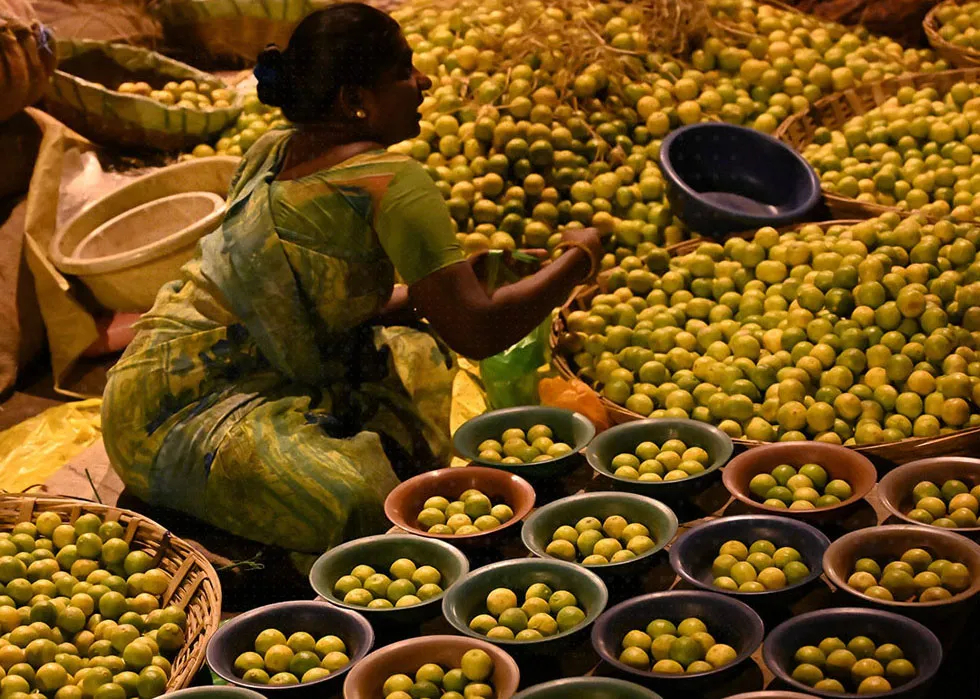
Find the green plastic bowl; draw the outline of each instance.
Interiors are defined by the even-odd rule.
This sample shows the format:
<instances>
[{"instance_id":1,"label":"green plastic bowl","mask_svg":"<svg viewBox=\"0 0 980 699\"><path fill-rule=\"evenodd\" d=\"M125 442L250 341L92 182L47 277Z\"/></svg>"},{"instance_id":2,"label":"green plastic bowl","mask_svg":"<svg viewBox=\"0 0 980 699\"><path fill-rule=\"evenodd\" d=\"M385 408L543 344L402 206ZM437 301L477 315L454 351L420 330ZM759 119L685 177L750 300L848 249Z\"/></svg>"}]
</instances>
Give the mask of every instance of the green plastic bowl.
<instances>
[{"instance_id":1,"label":"green plastic bowl","mask_svg":"<svg viewBox=\"0 0 980 699\"><path fill-rule=\"evenodd\" d=\"M715 478L719 469L730 459L733 452L733 444L730 437L714 426L688 419L647 419L620 424L605 431L595 438L586 450L586 458L594 470L602 476L615 482L617 489L666 500L682 498L706 488ZM623 453L633 453L637 445L645 441L651 441L659 445L670 439L679 439L689 447L699 446L707 451L710 461L703 472L681 480L671 481L647 481L631 480L615 476L609 464L616 455Z\"/></svg>"},{"instance_id":2,"label":"green plastic bowl","mask_svg":"<svg viewBox=\"0 0 980 699\"><path fill-rule=\"evenodd\" d=\"M631 560L607 565L584 566L604 579L641 572L646 568L642 562L663 549L675 536L678 526L677 517L671 509L657 500L631 493L607 492L593 492L580 494L560 499L534 511L524 524L522 531L522 539L526 547L533 553L543 558L553 559L545 552L555 530L562 525L574 526L579 519L588 516L596 517L601 520L613 515L621 515L629 521L645 525L650 531L656 545L653 549Z\"/></svg>"},{"instance_id":3,"label":"green plastic bowl","mask_svg":"<svg viewBox=\"0 0 980 699\"><path fill-rule=\"evenodd\" d=\"M469 559L455 547L442 541L410 535L393 535L383 534L354 540L327 551L313 565L309 578L311 585L318 595L330 604L360 613L371 622L417 624L440 614L440 604L448 589L469 572ZM339 578L350 573L357 565L366 564L386 574L392 563L401 558L409 558L418 565L431 565L442 573L443 594L410 607L375 609L348 604L334 594L333 587Z\"/></svg>"},{"instance_id":4,"label":"green plastic bowl","mask_svg":"<svg viewBox=\"0 0 980 699\"><path fill-rule=\"evenodd\" d=\"M571 471L578 464L578 455L592 440L595 435L595 426L584 416L571 410L546 406L521 406L491 411L470 419L458 428L453 437L454 447L460 456L479 465L500 469L531 479L549 478ZM552 429L557 441L561 441L570 445L573 451L567 455L549 461L527 464L503 464L479 458L478 445L489 438L499 440L504 431L511 428L519 428L525 431L536 424L544 424Z\"/></svg>"},{"instance_id":5,"label":"green plastic bowl","mask_svg":"<svg viewBox=\"0 0 980 699\"><path fill-rule=\"evenodd\" d=\"M604 583L597 575L580 565L549 559L515 559L484 566L470 573L448 591L443 600L443 613L446 619L459 633L486 641L501 647L513 656L545 654L550 655L566 647L573 638L586 632L588 628L604 610L608 601L608 593ZM469 621L486 610L485 603L489 593L498 588L509 588L519 596L518 601L523 603L522 594L531 584L545 583L553 590L566 590L574 594L586 616L584 621L576 627L537 641L525 641L490 639L469 628Z\"/></svg>"}]
</instances>

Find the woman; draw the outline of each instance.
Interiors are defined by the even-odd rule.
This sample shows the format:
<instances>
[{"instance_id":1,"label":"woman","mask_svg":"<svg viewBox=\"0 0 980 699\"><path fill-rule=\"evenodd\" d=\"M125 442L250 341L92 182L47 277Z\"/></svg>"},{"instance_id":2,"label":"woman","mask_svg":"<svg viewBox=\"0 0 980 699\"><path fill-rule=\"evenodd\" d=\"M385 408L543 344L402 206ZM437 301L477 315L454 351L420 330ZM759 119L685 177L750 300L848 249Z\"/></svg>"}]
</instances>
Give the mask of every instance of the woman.
<instances>
[{"instance_id":1,"label":"woman","mask_svg":"<svg viewBox=\"0 0 980 699\"><path fill-rule=\"evenodd\" d=\"M151 503L182 510L232 533L297 551L320 552L348 538L384 530L383 499L402 475L446 463L450 452L448 421L453 373L451 357L416 318L423 316L451 350L476 359L498 353L525 335L596 270L601 248L594 230L567 231L562 256L533 276L488 295L457 243L443 199L419 163L384 148L419 133L418 107L431 81L412 67L412 53L394 19L366 5L345 2L312 14L298 26L285 52L273 47L262 53L255 71L261 101L280 107L296 128L269 132L250 149L232 183L224 226L202 240L199 258L185 266L181 278L161 288L154 308L137 323L137 336L110 375L103 408L104 439L112 463L132 492ZM395 270L407 284L392 291Z\"/></svg>"}]
</instances>

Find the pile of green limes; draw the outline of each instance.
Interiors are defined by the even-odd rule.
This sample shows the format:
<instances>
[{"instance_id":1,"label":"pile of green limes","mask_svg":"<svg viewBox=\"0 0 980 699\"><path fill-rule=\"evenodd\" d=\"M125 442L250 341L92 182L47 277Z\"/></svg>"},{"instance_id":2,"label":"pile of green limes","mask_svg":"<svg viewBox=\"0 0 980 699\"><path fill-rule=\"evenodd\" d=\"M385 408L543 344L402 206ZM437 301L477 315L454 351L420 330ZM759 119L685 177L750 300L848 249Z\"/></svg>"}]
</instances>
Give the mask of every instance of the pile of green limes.
<instances>
[{"instance_id":1,"label":"pile of green limes","mask_svg":"<svg viewBox=\"0 0 980 699\"><path fill-rule=\"evenodd\" d=\"M977 516L980 509L980 485L970 489L961 480L951 479L944 482L941 488L930 481L921 481L912 489L914 508L906 514L909 518L921 523L947 528L968 528L978 526Z\"/></svg>"},{"instance_id":2,"label":"pile of green limes","mask_svg":"<svg viewBox=\"0 0 980 699\"><path fill-rule=\"evenodd\" d=\"M713 118L772 132L782 120L831 92L897 74L943 70L948 65L929 50L905 50L895 40L750 0L713 0L707 4L711 19L735 26L741 31L708 37L678 59L656 49L661 31L635 3L613 1L565 8L534 0L523 2L464 0L442 10L410 1L393 13L403 26L418 68L432 78L434 86L421 105L421 134L392 148L423 163L446 199L462 245L469 253L488 248L555 247L564 228L595 225L606 237L605 269L628 254L681 240L685 230L666 202L664 182L658 163L660 140L675 128Z\"/></svg>"},{"instance_id":3,"label":"pile of green limes","mask_svg":"<svg viewBox=\"0 0 980 699\"><path fill-rule=\"evenodd\" d=\"M517 594L509 588L497 588L489 593L486 600L486 612L475 616L469 623L469 628L493 640L537 641L573 629L585 620L586 614L579 606L574 594L565 590L553 590L545 583L536 583L525 589L523 602L519 607Z\"/></svg>"},{"instance_id":4,"label":"pile of green limes","mask_svg":"<svg viewBox=\"0 0 980 699\"><path fill-rule=\"evenodd\" d=\"M312 682L326 677L349 664L350 660L344 640L334 635L327 635L318 640L306 632L295 632L287 638L280 630L269 628L259 633L254 642L254 650L242 653L235 659L234 672L245 681L276 686Z\"/></svg>"},{"instance_id":5,"label":"pile of green limes","mask_svg":"<svg viewBox=\"0 0 980 699\"><path fill-rule=\"evenodd\" d=\"M749 487L754 496L768 506L793 510L816 509L835 506L851 497L853 493L851 486L845 479L830 479L824 467L818 464L808 463L798 469L788 464L780 464L769 473L758 474L751 479Z\"/></svg>"},{"instance_id":6,"label":"pile of green limes","mask_svg":"<svg viewBox=\"0 0 980 699\"><path fill-rule=\"evenodd\" d=\"M742 541L732 540L725 543L719 548L718 555L712 563L712 572L715 586L722 590L744 592L762 592L781 589L789 585L794 585L807 577L811 573L797 549L790 547L778 548L769 540L762 539L754 541L748 548Z\"/></svg>"},{"instance_id":7,"label":"pile of green limes","mask_svg":"<svg viewBox=\"0 0 980 699\"><path fill-rule=\"evenodd\" d=\"M913 664L905 658L902 649L894 644L888 643L877 645L867 636L856 636L846 644L838 637L825 638L816 646L803 646L796 651L794 658L797 664L792 673L794 679L815 689L831 692L855 692L859 694L873 694L886 692L916 677L917 671Z\"/></svg>"},{"instance_id":8,"label":"pile of green limes","mask_svg":"<svg viewBox=\"0 0 980 699\"><path fill-rule=\"evenodd\" d=\"M882 105L849 120L839 129L820 128L814 135L815 142L804 148L803 154L819 172L824 190L863 201L922 212L935 217L950 216L958 220L973 220L980 216L980 135L972 127L980 114L980 83L960 83L954 85L943 95L931 86L918 91L907 85Z\"/></svg>"},{"instance_id":9,"label":"pile of green limes","mask_svg":"<svg viewBox=\"0 0 980 699\"><path fill-rule=\"evenodd\" d=\"M242 102L242 112L235 123L223 131L214 145L202 144L195 147L188 157L201 158L217 155L242 156L258 138L265 134L268 130L288 125L288 121L284 118L281 109L265 105L259 101L254 89L245 93Z\"/></svg>"},{"instance_id":10,"label":"pile of green limes","mask_svg":"<svg viewBox=\"0 0 980 699\"><path fill-rule=\"evenodd\" d=\"M447 534L464 535L475 534L499 527L503 523L513 518L514 514L512 508L505 503L493 504L489 497L477 489L468 489L452 501L442 496L434 496L427 499L417 518L418 524L430 534Z\"/></svg>"},{"instance_id":11,"label":"pile of green limes","mask_svg":"<svg viewBox=\"0 0 980 699\"><path fill-rule=\"evenodd\" d=\"M433 663L424 664L416 671L414 679L407 674L397 674L388 677L384 683L382 692L384 699L480 699L491 699L495 696L491 681L494 670L493 660L485 651L478 649L471 649L462 656L459 668L446 669L440 665Z\"/></svg>"},{"instance_id":12,"label":"pile of green limes","mask_svg":"<svg viewBox=\"0 0 980 699\"><path fill-rule=\"evenodd\" d=\"M880 561L870 558L862 558L856 561L847 583L851 587L870 597L885 601L912 602L930 602L948 599L966 590L971 584L970 570L963 564L945 559L936 559L926 550L919 548L908 549L898 560L888 561L883 567Z\"/></svg>"},{"instance_id":13,"label":"pile of green limes","mask_svg":"<svg viewBox=\"0 0 980 699\"><path fill-rule=\"evenodd\" d=\"M976 51L980 49L980 2L946 3L936 13L936 18L939 24L938 34L946 41L958 47Z\"/></svg>"},{"instance_id":14,"label":"pile of green limes","mask_svg":"<svg viewBox=\"0 0 980 699\"><path fill-rule=\"evenodd\" d=\"M358 565L350 573L338 579L334 585L334 594L348 604L375 609L383 609L413 606L440 595L444 592L440 585L442 576L439 570L432 566L426 565L418 566L412 559L402 558L393 562L389 568L389 575L379 573L369 565Z\"/></svg>"},{"instance_id":15,"label":"pile of green limes","mask_svg":"<svg viewBox=\"0 0 980 699\"><path fill-rule=\"evenodd\" d=\"M571 446L565 442L555 441L552 429L546 425L538 424L525 431L519 428L511 428L503 432L500 440L489 439L482 442L478 447L479 456L481 460L506 464L525 464L552 460L570 454L572 450Z\"/></svg>"},{"instance_id":16,"label":"pile of green limes","mask_svg":"<svg viewBox=\"0 0 980 699\"><path fill-rule=\"evenodd\" d=\"M680 480L702 473L710 462L710 457L706 450L697 446L688 447L681 439L666 439L660 446L651 441L645 441L637 445L632 453L617 454L611 461L610 466L615 476L624 479L654 482Z\"/></svg>"},{"instance_id":17,"label":"pile of green limes","mask_svg":"<svg viewBox=\"0 0 980 699\"><path fill-rule=\"evenodd\" d=\"M665 250L649 254L645 261L629 257L608 279L611 291L593 296L589 310L574 311L566 317L571 335L559 341L572 356L573 369L594 382L607 398L645 416L690 418L714 424L731 436L766 441L814 440L847 445L877 444L913 437L935 437L980 423L980 359L976 352L980 328L980 227L948 221L929 223L917 214L906 218L891 212L856 224L812 225L782 233L770 228L759 229L751 240L730 237L724 244L703 243L691 254L671 258Z\"/></svg>"},{"instance_id":18,"label":"pile of green limes","mask_svg":"<svg viewBox=\"0 0 980 699\"><path fill-rule=\"evenodd\" d=\"M632 523L620 515L612 515L601 521L594 517L582 517L574 526L566 525L558 527L546 549L547 554L569 562L577 561L587 566L625 562L656 548L656 544L650 535L649 529L641 523Z\"/></svg>"},{"instance_id":19,"label":"pile of green limes","mask_svg":"<svg viewBox=\"0 0 980 699\"><path fill-rule=\"evenodd\" d=\"M175 606L162 607L161 600L171 583L171 575L155 565L152 555L127 544L125 527L117 521L104 521L93 513L82 514L72 523L66 523L58 513L42 511L33 522L20 522L9 532L0 533L0 665L4 671L0 689L8 696L37 692L59 699L80 699L97 695L101 699L124 699L137 696L147 699L163 694L171 671L171 660L185 643L186 613Z\"/></svg>"},{"instance_id":20,"label":"pile of green limes","mask_svg":"<svg viewBox=\"0 0 980 699\"><path fill-rule=\"evenodd\" d=\"M700 618L685 618L677 625L666 619L657 619L649 623L645 630L631 630L624 636L619 661L631 667L656 673L679 674L693 674L718 669L733 662L737 656L735 649L729 645L716 642Z\"/></svg>"}]
</instances>

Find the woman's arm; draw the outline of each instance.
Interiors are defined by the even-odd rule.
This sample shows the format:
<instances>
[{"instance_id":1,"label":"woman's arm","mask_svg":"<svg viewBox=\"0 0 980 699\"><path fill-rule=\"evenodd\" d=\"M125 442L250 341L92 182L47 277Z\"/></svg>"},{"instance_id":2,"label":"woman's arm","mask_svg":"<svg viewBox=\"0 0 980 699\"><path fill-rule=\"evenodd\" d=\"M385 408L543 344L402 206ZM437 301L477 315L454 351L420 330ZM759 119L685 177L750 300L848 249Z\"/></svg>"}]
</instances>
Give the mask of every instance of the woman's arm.
<instances>
[{"instance_id":1,"label":"woman's arm","mask_svg":"<svg viewBox=\"0 0 980 699\"><path fill-rule=\"evenodd\" d=\"M442 268L411 285L409 296L419 315L425 317L444 341L456 352L473 359L482 359L501 352L528 334L556 307L564 302L574 287L587 279L594 259L598 260L602 252L598 236L592 228L565 232L566 240L584 245L590 252L577 247L573 248L532 276L488 294L477 277L471 264L459 263Z\"/></svg>"}]
</instances>

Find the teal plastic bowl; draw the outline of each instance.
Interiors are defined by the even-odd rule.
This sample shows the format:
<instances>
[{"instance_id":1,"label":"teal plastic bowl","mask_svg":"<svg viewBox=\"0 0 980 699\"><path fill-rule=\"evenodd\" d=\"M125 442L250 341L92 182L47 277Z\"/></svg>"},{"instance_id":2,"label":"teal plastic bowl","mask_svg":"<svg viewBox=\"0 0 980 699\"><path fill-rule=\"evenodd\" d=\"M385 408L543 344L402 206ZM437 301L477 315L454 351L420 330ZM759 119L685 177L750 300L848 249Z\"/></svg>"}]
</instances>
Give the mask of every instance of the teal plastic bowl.
<instances>
[{"instance_id":1,"label":"teal plastic bowl","mask_svg":"<svg viewBox=\"0 0 980 699\"><path fill-rule=\"evenodd\" d=\"M522 539L526 547L539 557L553 559L545 552L555 530L562 525L574 526L582 517L592 516L602 520L613 515L621 515L631 522L645 525L650 531L655 544L655 548L628 561L594 566L583 566L605 579L642 572L646 567L647 559L663 549L675 536L678 526L678 520L674 512L666 505L654 499L631 493L609 492L595 492L575 495L561 499L535 510L525 522L522 531Z\"/></svg>"},{"instance_id":2,"label":"teal plastic bowl","mask_svg":"<svg viewBox=\"0 0 980 699\"><path fill-rule=\"evenodd\" d=\"M468 558L454 546L439 540L410 535L390 535L384 534L353 540L327 551L314 563L309 576L310 583L319 596L329 603L361 614L371 622L417 624L439 615L441 602L447 590L469 572ZM409 558L419 566L428 565L435 567L442 575L443 594L409 607L374 609L348 604L334 594L334 585L339 578L350 573L353 568L362 564L370 565L378 571L387 574L392 563L401 558Z\"/></svg>"},{"instance_id":3,"label":"teal plastic bowl","mask_svg":"<svg viewBox=\"0 0 980 699\"><path fill-rule=\"evenodd\" d=\"M459 455L475 464L504 470L531 479L550 478L570 471L577 465L579 453L590 443L595 435L595 427L585 416L570 410L547 406L521 406L491 411L470 419L458 428L453 437L454 447ZM549 461L527 464L507 464L479 459L478 445L489 439L499 440L504 431L511 428L519 428L525 431L536 424L544 424L551 428L557 441L566 442L574 450L567 455Z\"/></svg>"},{"instance_id":4,"label":"teal plastic bowl","mask_svg":"<svg viewBox=\"0 0 980 699\"><path fill-rule=\"evenodd\" d=\"M608 601L608 593L605 585L599 577L582 566L551 559L517 559L504 561L482 567L470 573L448 591L443 600L443 613L446 619L459 633L489 642L500 647L516 657L521 655L552 654L565 647L575 637L582 635L604 610ZM486 599L489 593L498 588L509 588L518 595L518 601L523 603L523 592L534 583L544 583L554 590L566 590L574 594L586 619L576 627L537 641L525 641L490 639L469 628L469 623L475 616L486 612Z\"/></svg>"},{"instance_id":5,"label":"teal plastic bowl","mask_svg":"<svg viewBox=\"0 0 980 699\"><path fill-rule=\"evenodd\" d=\"M613 481L617 489L666 500L682 498L706 488L715 478L719 469L730 459L733 452L733 442L729 436L716 427L693 420L664 418L640 420L621 424L604 431L593 440L586 451L586 458L593 469L602 476ZM639 444L645 441L651 441L659 445L670 439L679 439L689 447L699 446L708 453L710 461L703 472L684 479L673 481L643 481L627 479L615 476L610 466L612 459L620 453L632 453Z\"/></svg>"}]
</instances>

